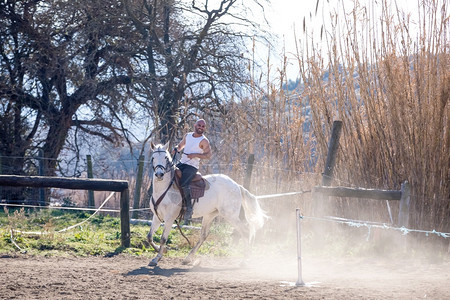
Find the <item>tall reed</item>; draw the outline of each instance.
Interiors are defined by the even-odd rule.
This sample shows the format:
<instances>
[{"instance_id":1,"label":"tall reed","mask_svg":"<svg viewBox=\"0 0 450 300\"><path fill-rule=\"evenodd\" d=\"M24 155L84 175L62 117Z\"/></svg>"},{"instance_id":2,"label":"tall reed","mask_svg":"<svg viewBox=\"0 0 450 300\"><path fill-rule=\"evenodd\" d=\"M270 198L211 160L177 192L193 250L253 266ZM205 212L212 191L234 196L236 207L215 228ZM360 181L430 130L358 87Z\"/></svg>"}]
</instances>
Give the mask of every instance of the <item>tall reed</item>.
<instances>
[{"instance_id":1,"label":"tall reed","mask_svg":"<svg viewBox=\"0 0 450 300\"><path fill-rule=\"evenodd\" d=\"M397 7L395 2L385 0L363 4L356 0L350 12L343 6L328 17L335 22L323 29L321 37L327 46L324 52L307 31L297 54L302 85L294 92L287 92L284 87L287 83L286 65L279 66L274 77L271 61L267 61L266 77L253 78L254 91L250 97L229 104L227 118L220 126L220 138L223 142L217 150L225 169L237 179L242 179L245 173L245 165L249 152L255 153L256 159L251 190L257 194L296 191L320 184L332 123L335 119L343 120L343 129L334 177L334 185L387 189L400 189L401 183L407 180L411 185L411 213L409 227L450 232L450 113L449 102L450 78L448 1L418 1L418 22L413 21L411 15ZM385 201L345 199L335 202L334 213L342 216L366 218L376 221L388 221L388 216ZM312 198L295 197L288 201L289 210L300 204L309 212L320 213L312 210ZM276 213L283 201L273 200L266 202L266 207ZM399 204L390 202L395 215Z\"/></svg>"},{"instance_id":2,"label":"tall reed","mask_svg":"<svg viewBox=\"0 0 450 300\"><path fill-rule=\"evenodd\" d=\"M306 84L305 95L310 99L315 132L322 155L326 152L326 136L334 119L342 119L344 126L337 168L336 179L352 185L376 188L399 189L402 182L408 179L412 188L412 207L410 227L450 231L450 179L449 175L450 159L450 109L449 105L450 71L448 30L449 22L447 1L422 1L418 3L420 23L413 23L408 14L402 11L389 1L382 1L381 15L375 19L370 18L370 8L375 9L374 1L368 8L356 1L352 10L334 14L330 17L335 21L327 37L327 65L318 58L322 54L310 45L306 45L307 50L299 54L303 80ZM352 206L343 204L340 209L345 212ZM325 69L328 76L324 77Z\"/></svg>"}]
</instances>

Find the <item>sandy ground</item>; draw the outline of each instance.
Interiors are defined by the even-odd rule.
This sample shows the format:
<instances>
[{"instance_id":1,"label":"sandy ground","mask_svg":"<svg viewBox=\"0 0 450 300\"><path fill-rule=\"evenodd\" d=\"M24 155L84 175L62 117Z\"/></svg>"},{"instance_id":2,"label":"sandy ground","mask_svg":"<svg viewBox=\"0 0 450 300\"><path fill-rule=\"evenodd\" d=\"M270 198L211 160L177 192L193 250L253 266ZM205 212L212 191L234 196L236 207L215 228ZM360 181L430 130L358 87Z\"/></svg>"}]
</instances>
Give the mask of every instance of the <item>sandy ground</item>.
<instances>
[{"instance_id":1,"label":"sandy ground","mask_svg":"<svg viewBox=\"0 0 450 300\"><path fill-rule=\"evenodd\" d=\"M294 285L298 278L297 260L295 256L262 257L250 259L246 267L241 267L240 258L201 258L197 266L185 266L179 258L164 258L157 267L149 267L147 258L119 255L111 258L101 257L75 258L50 257L4 256L0 258L0 299L194 299L383 299L450 299L450 262L426 263L416 261L388 262L368 258L360 259L335 259L303 258L302 262L303 280L307 286L299 287Z\"/></svg>"}]
</instances>

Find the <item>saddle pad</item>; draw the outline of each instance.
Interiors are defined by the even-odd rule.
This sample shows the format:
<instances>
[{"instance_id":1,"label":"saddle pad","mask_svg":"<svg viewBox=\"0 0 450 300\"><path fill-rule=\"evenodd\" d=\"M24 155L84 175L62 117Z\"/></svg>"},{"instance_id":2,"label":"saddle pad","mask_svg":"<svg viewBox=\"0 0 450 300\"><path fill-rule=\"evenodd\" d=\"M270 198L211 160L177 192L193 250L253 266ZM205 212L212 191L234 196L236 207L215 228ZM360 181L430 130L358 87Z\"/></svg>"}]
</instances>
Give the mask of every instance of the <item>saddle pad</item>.
<instances>
[{"instance_id":1,"label":"saddle pad","mask_svg":"<svg viewBox=\"0 0 450 300\"><path fill-rule=\"evenodd\" d=\"M198 199L204 196L204 194L206 186L206 182L203 178L202 180L191 182L190 186L191 194L191 198L194 199Z\"/></svg>"},{"instance_id":2,"label":"saddle pad","mask_svg":"<svg viewBox=\"0 0 450 300\"><path fill-rule=\"evenodd\" d=\"M192 181L190 184L191 198L199 200L198 199L204 196L204 192L210 188L210 184L206 179L202 178L198 179L200 180ZM179 182L180 178L176 175L175 178L176 184L172 186L175 189L179 190Z\"/></svg>"}]
</instances>

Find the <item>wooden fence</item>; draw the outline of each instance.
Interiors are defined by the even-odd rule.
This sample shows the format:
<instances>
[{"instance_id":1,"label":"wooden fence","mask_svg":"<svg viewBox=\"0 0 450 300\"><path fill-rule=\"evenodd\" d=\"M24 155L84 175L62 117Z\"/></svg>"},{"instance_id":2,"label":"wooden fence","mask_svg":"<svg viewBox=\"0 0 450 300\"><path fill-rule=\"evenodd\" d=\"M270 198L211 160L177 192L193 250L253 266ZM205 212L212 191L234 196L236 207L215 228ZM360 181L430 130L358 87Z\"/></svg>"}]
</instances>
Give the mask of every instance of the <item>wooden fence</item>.
<instances>
[{"instance_id":1,"label":"wooden fence","mask_svg":"<svg viewBox=\"0 0 450 300\"><path fill-rule=\"evenodd\" d=\"M0 186L32 187L43 188L59 188L79 190L106 191L121 192L120 201L121 236L121 245L126 248L130 246L130 227L129 204L129 196L128 181L122 180L96 179L65 178L59 177L31 176L5 175L0 175Z\"/></svg>"},{"instance_id":2,"label":"wooden fence","mask_svg":"<svg viewBox=\"0 0 450 300\"><path fill-rule=\"evenodd\" d=\"M321 198L329 196L340 197L362 198L384 200L399 200L400 202L399 213L397 222L399 226L407 227L409 222L410 196L410 184L406 181L403 183L400 191L396 190L382 190L342 187L333 187L329 186L332 181L333 174L342 126L342 121L336 120L333 124L330 140L328 146L327 158L322 178L322 186L316 186L313 191L319 196L315 198Z\"/></svg>"},{"instance_id":3,"label":"wooden fence","mask_svg":"<svg viewBox=\"0 0 450 300\"><path fill-rule=\"evenodd\" d=\"M409 219L410 195L410 188L409 184L406 180L402 185L401 190L384 190L370 189L354 188L344 187L316 186L313 191L323 197L329 196L340 197L362 198L367 199L390 200L396 200L400 201L399 211L397 223L400 226L408 227Z\"/></svg>"}]
</instances>

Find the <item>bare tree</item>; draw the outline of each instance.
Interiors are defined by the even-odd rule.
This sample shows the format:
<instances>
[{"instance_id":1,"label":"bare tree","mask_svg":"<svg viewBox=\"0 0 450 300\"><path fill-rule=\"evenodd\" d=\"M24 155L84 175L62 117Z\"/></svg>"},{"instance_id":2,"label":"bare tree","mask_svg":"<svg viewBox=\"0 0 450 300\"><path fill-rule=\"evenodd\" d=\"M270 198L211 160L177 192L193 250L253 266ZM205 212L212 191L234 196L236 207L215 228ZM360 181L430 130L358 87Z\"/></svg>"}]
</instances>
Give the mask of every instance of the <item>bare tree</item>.
<instances>
[{"instance_id":1,"label":"bare tree","mask_svg":"<svg viewBox=\"0 0 450 300\"><path fill-rule=\"evenodd\" d=\"M176 134L176 130L192 114L225 112L223 104L243 89L248 81L247 73L248 61L245 57L244 41L253 35L257 25L247 20L245 8L235 0L224 0L216 2L214 8L210 2L192 2L190 6L181 1L110 0L104 1L70 1L8 0L0 3L0 97L1 101L0 128L1 134L0 153L12 157L17 157L19 161L8 161L13 168L6 172L21 173L23 169L23 158L40 148L49 159L48 172L52 175L58 157L72 128L115 143L129 136L122 119L138 116L139 106L147 109L147 114L162 138L171 138Z\"/></svg>"},{"instance_id":2,"label":"bare tree","mask_svg":"<svg viewBox=\"0 0 450 300\"><path fill-rule=\"evenodd\" d=\"M246 87L249 81L248 72L249 60L245 53L245 42L255 35L258 25L246 18L247 8L240 1L234 0L208 1L193 1L188 4L182 1L166 0L161 1L133 0L123 0L127 13L134 27L134 31L142 37L140 64L145 79L136 86L144 100L142 104L148 108L154 119L155 127L161 141L173 140L178 130L192 114L225 114L224 104Z\"/></svg>"},{"instance_id":3,"label":"bare tree","mask_svg":"<svg viewBox=\"0 0 450 300\"><path fill-rule=\"evenodd\" d=\"M0 153L16 159L5 162L12 167L3 171L16 174L23 173L23 159L38 148L43 150L44 157L49 158L46 169L49 176L54 173L58 156L63 148L70 129L74 128L116 143L127 134L120 121L123 115L131 112L125 110L127 98L123 96L129 91L133 71L129 60L133 55L133 50L129 46L133 37L123 20L121 3L115 0L97 1L46 1L32 0L20 1L8 0L0 2L0 136Z\"/></svg>"}]
</instances>

